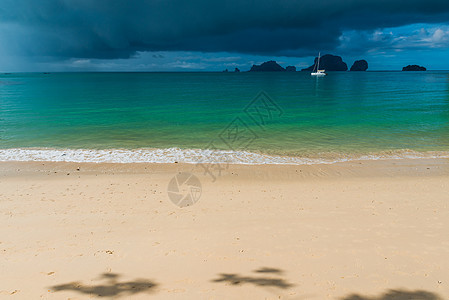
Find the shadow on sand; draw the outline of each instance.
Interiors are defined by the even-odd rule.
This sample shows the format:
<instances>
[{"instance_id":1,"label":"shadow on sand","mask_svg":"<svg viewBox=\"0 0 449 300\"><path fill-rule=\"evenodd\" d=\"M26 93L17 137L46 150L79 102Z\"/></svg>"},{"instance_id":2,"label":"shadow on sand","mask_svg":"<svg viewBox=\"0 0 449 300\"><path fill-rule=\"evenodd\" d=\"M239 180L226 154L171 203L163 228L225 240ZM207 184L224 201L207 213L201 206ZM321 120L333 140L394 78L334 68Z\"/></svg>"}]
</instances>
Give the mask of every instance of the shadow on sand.
<instances>
[{"instance_id":1,"label":"shadow on sand","mask_svg":"<svg viewBox=\"0 0 449 300\"><path fill-rule=\"evenodd\" d=\"M393 290L392 290L389 290L383 294L379 296L371 297L354 294L343 298L340 300L442 300L442 298L435 294L430 292L418 290L418 291Z\"/></svg>"},{"instance_id":2,"label":"shadow on sand","mask_svg":"<svg viewBox=\"0 0 449 300\"><path fill-rule=\"evenodd\" d=\"M252 272L264 274L264 276L242 276L238 274L224 274L226 273L219 274L219 278L213 280L213 282L225 282L229 283L233 285L248 284L252 284L257 286L268 287L274 287L284 289L290 288L294 284L288 283L285 279L277 277L283 273L281 269L267 268L265 267ZM276 277L270 276L271 274L275 274Z\"/></svg>"},{"instance_id":3,"label":"shadow on sand","mask_svg":"<svg viewBox=\"0 0 449 300\"><path fill-rule=\"evenodd\" d=\"M132 281L121 282L117 281L120 276L119 274L111 273L104 273L100 275L100 280L106 281L105 283L96 285L88 285L78 282L73 282L50 287L54 292L67 291L72 291L88 295L93 295L99 297L118 297L127 295L131 295L144 292L148 293L153 292L157 284L151 281L144 279L136 279Z\"/></svg>"}]
</instances>

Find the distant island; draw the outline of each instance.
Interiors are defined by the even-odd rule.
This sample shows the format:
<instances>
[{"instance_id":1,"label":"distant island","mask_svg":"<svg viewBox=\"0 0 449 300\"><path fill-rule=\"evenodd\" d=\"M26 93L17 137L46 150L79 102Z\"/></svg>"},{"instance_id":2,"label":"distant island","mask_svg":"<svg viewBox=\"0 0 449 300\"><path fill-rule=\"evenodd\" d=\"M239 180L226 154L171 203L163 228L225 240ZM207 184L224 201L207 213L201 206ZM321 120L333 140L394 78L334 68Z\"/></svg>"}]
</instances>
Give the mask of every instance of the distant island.
<instances>
[{"instance_id":1,"label":"distant island","mask_svg":"<svg viewBox=\"0 0 449 300\"><path fill-rule=\"evenodd\" d=\"M253 65L250 70L249 72L294 72L296 71L296 67L292 66L287 66L285 69L281 66L275 61L269 61L265 62L260 65Z\"/></svg>"},{"instance_id":2,"label":"distant island","mask_svg":"<svg viewBox=\"0 0 449 300\"><path fill-rule=\"evenodd\" d=\"M327 54L321 57L319 68L328 71L348 71L348 67L347 65L340 56L329 54ZM295 66L288 66L285 68L278 64L276 61L271 60L258 65L254 64L248 72L296 72L297 70ZM349 71L354 72L362 72L368 70L368 63L365 59L361 59L354 62ZM421 66L417 65L409 65L402 68L402 71L427 71L426 67ZM314 64L307 68L302 69L301 71L313 71L319 57L315 57ZM235 68L234 72L240 72L239 68ZM222 72L229 72L227 68Z\"/></svg>"},{"instance_id":3,"label":"distant island","mask_svg":"<svg viewBox=\"0 0 449 300\"><path fill-rule=\"evenodd\" d=\"M425 67L417 65L409 65L407 66L402 68L402 71L427 71L427 69Z\"/></svg>"},{"instance_id":4,"label":"distant island","mask_svg":"<svg viewBox=\"0 0 449 300\"><path fill-rule=\"evenodd\" d=\"M250 72L281 72L286 70L275 61L268 61L266 62L265 62L260 65L253 65L250 70Z\"/></svg>"},{"instance_id":5,"label":"distant island","mask_svg":"<svg viewBox=\"0 0 449 300\"><path fill-rule=\"evenodd\" d=\"M347 65L340 56L329 54L325 54L327 55L322 56L320 60L319 68L328 71L348 71L348 67ZM296 72L297 70L295 66L288 66L285 68L278 64L276 61L271 60L258 65L254 64L248 72ZM349 71L356 72L362 72L368 70L368 63L365 59L361 59L354 62ZM409 65L402 68L402 71L428 71L425 67L417 65ZM301 71L313 71L319 57L315 57L314 64L307 68L302 69ZM234 72L238 72L240 71L237 67ZM227 72L228 70L223 71Z\"/></svg>"},{"instance_id":6,"label":"distant island","mask_svg":"<svg viewBox=\"0 0 449 300\"><path fill-rule=\"evenodd\" d=\"M227 73L230 71L227 69L226 69L221 72ZM235 68L234 72L239 72L241 71L237 68Z\"/></svg>"},{"instance_id":7,"label":"distant island","mask_svg":"<svg viewBox=\"0 0 449 300\"><path fill-rule=\"evenodd\" d=\"M368 68L368 62L365 60L358 60L354 62L354 63L350 69L350 71L366 71Z\"/></svg>"},{"instance_id":8,"label":"distant island","mask_svg":"<svg viewBox=\"0 0 449 300\"><path fill-rule=\"evenodd\" d=\"M347 65L342 59L340 56L330 55L332 54L327 54L323 56L322 56L320 60L320 69L322 69L328 71L347 71L348 69ZM314 63L313 65L307 68L301 70L304 71L312 71L314 68L317 62L318 58L315 58Z\"/></svg>"},{"instance_id":9,"label":"distant island","mask_svg":"<svg viewBox=\"0 0 449 300\"><path fill-rule=\"evenodd\" d=\"M340 56L336 56L328 54L321 57L320 63L320 67L328 71L347 71L348 69L347 65ZM295 66L288 66L284 68L275 61L268 61L258 65L253 65L249 71L250 72L295 72L297 71ZM315 64L306 69L302 69L302 71L312 71L317 61L317 58L315 58Z\"/></svg>"}]
</instances>

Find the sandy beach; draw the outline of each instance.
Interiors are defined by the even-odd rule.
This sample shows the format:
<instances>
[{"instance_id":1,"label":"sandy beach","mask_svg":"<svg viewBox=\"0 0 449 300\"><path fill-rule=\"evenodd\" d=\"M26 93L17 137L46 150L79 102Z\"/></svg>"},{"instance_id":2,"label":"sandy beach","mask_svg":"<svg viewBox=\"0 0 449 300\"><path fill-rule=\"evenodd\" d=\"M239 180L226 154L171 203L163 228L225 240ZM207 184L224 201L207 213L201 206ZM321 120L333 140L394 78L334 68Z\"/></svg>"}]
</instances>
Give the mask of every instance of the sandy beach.
<instances>
[{"instance_id":1,"label":"sandy beach","mask_svg":"<svg viewBox=\"0 0 449 300\"><path fill-rule=\"evenodd\" d=\"M421 299L449 299L449 159L418 159L350 162L327 165L295 166L260 165L232 165L213 181L199 166L184 164L98 164L92 163L0 162L0 299L75 299L98 298L169 299ZM199 179L202 188L200 200L190 207L179 208L170 201L167 190L170 180L180 172L189 172Z\"/></svg>"}]
</instances>

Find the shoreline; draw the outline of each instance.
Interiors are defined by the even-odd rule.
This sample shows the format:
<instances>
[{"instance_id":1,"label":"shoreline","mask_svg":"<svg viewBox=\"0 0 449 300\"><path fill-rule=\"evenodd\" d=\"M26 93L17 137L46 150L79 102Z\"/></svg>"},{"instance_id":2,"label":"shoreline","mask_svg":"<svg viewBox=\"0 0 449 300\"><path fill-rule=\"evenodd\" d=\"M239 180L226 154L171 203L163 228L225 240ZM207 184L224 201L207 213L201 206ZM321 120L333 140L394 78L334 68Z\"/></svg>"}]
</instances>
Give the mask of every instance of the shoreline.
<instances>
[{"instance_id":1,"label":"shoreline","mask_svg":"<svg viewBox=\"0 0 449 300\"><path fill-rule=\"evenodd\" d=\"M147 299L152 296L161 299L331 299L338 300L361 299L376 299L393 295L407 299L449 299L449 283L447 279L449 267L449 159L404 160L348 162L327 165L231 165L214 181L197 166L190 164L131 164L32 162L0 162L0 266L4 271L0 296L22 299L53 299L120 298ZM180 208L170 201L167 191L170 180L180 172L189 172L198 177L202 186L201 198L192 207Z\"/></svg>"},{"instance_id":2,"label":"shoreline","mask_svg":"<svg viewBox=\"0 0 449 300\"><path fill-rule=\"evenodd\" d=\"M70 149L48 148L12 148L8 149L0 149L0 162L30 162L34 161L47 162L90 163L120 163L124 164L135 163L153 163L164 164L177 163L194 164L203 163L253 165L290 165L294 166L305 165L332 164L346 162L413 159L449 159L449 151L417 151L408 149L390 150L363 153L323 152L305 155L271 154L260 152L224 150L194 149L166 148L108 149Z\"/></svg>"}]
</instances>

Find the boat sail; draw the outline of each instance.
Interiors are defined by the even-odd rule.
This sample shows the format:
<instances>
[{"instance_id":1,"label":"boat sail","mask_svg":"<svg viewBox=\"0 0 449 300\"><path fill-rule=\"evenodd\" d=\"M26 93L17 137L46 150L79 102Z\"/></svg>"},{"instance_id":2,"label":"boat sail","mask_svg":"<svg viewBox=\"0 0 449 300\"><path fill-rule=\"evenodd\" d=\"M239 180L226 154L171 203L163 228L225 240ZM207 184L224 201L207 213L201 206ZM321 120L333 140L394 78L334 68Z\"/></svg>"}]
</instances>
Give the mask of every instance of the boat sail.
<instances>
[{"instance_id":1,"label":"boat sail","mask_svg":"<svg viewBox=\"0 0 449 300\"><path fill-rule=\"evenodd\" d=\"M326 75L325 70L321 70L319 69L320 61L320 56L321 58L320 52L318 58L317 62L314 67L311 74L313 76L324 76Z\"/></svg>"}]
</instances>

